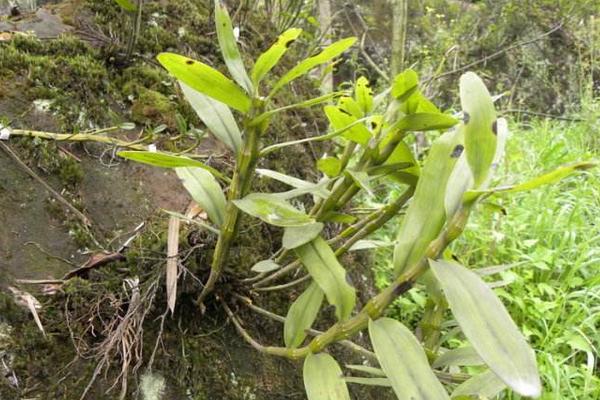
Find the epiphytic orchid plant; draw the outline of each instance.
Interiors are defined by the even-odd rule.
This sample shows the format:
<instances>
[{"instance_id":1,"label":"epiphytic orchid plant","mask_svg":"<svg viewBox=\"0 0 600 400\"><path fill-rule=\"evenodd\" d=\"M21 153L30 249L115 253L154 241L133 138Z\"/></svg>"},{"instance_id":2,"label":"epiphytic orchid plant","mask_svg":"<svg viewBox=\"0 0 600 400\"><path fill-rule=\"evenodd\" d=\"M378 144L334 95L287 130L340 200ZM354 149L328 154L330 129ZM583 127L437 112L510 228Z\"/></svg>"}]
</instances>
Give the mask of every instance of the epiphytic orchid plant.
<instances>
[{"instance_id":1,"label":"epiphytic orchid plant","mask_svg":"<svg viewBox=\"0 0 600 400\"><path fill-rule=\"evenodd\" d=\"M359 78L350 92L336 92L284 107L274 108L272 99L294 81L320 65L327 64L353 45L355 38L342 39L296 65L268 87L263 82L301 33L301 29L289 29L258 58L248 74L237 46L229 16L225 7L215 0L216 29L221 52L232 79L200 61L167 52L157 56L160 63L178 80L181 90L207 128L230 149L236 160L231 177L193 158L157 151L121 151L120 156L140 162L174 169L195 201L205 210L209 219L204 228L219 233L209 273L197 300L200 305L213 293L227 262L230 248L240 233L238 227L242 212L284 230L281 249L247 268L256 274L244 280L251 290L265 292L306 283L304 292L291 304L285 319L253 304L251 299L237 294L234 299L219 299L241 336L260 352L297 359L304 358L305 389L310 400L350 399L347 383L390 386L399 399L445 399L463 396L491 396L507 387L524 396L539 397L541 389L534 353L491 288L475 272L444 257L444 249L463 232L470 213L488 197L537 187L592 166L591 162L568 165L523 184L490 188L491 177L500 161L508 131L506 119L498 118L491 98L482 80L471 71L463 75L459 82L462 116L456 117L441 112L420 92L417 74L410 69L396 76L390 89L374 97L366 78ZM403 209L403 214L394 250L394 274L392 283L358 310L356 292L338 258L358 245ZM305 181L278 171L256 168L263 157L303 143L333 140L344 149L337 155L319 159L315 167L324 177L318 182ZM288 109L322 105L330 127L327 134L267 145L263 142L271 121ZM251 337L229 305L235 299L251 309L283 323L284 346L264 346ZM424 286L428 295L419 340L401 321L383 317L386 307L416 285ZM374 183L390 180L406 187L400 196L365 216L356 216L346 207L360 193L369 193ZM444 352L440 349L440 324L448 307L471 346ZM359 372L364 376L344 376L340 367L326 349L333 344L343 344L365 356L372 365L347 365L348 370ZM421 166L405 141L410 132L440 131ZM274 193L252 192L252 180L258 174L290 185L289 191ZM323 332L312 329L325 301L334 307L336 322ZM474 376L449 371L449 366L472 365L473 361L488 368ZM347 339L368 328L373 352ZM312 195L315 204L307 211L296 208L290 200L303 195ZM284 284L268 286L298 270L305 271L301 277ZM343 227L335 237L327 237L323 232L328 223Z\"/></svg>"}]
</instances>

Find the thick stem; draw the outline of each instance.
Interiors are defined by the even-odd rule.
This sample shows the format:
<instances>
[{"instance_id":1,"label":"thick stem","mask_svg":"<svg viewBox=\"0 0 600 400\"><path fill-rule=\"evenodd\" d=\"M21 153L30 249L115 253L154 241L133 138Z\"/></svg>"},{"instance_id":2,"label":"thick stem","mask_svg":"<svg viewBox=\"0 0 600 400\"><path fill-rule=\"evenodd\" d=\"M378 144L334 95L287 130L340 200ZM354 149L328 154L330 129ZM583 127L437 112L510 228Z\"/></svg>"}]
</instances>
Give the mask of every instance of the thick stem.
<instances>
[{"instance_id":1,"label":"thick stem","mask_svg":"<svg viewBox=\"0 0 600 400\"><path fill-rule=\"evenodd\" d=\"M234 297L238 298L245 305L250 309L255 312L266 317L285 324L285 317L278 315L253 304L251 299L234 293ZM378 363L378 360L376 354L366 348L348 340L342 340L337 343L363 356L373 362ZM447 373L442 371L434 370L434 372L440 380L450 383L460 383L470 378L471 376L467 374L455 374ZM324 332L310 328L306 330L307 335L318 336ZM251 339L251 345L259 343L250 337L247 330L243 336L245 340ZM228 306L226 309L228 316L235 318L234 314L227 312L227 308L231 311ZM266 347L259 344L260 348L263 349ZM243 328L240 323L240 328L243 329Z\"/></svg>"},{"instance_id":2,"label":"thick stem","mask_svg":"<svg viewBox=\"0 0 600 400\"><path fill-rule=\"evenodd\" d=\"M377 230L397 214L412 196L414 192L414 187L409 187L401 196L392 203L369 215L340 233L339 235L329 241L330 245L336 244L346 238L350 237L344 244L335 251L336 256L343 255L355 243ZM274 273L263 278L254 284L255 288L261 287L270 282L286 275L302 265L299 260L295 260Z\"/></svg>"},{"instance_id":3,"label":"thick stem","mask_svg":"<svg viewBox=\"0 0 600 400\"><path fill-rule=\"evenodd\" d=\"M438 351L439 345L439 341L441 334L441 325L447 306L444 301L440 301L431 297L427 302L425 308L425 312L420 325L423 336L423 340L424 346L428 354L435 355Z\"/></svg>"},{"instance_id":4,"label":"thick stem","mask_svg":"<svg viewBox=\"0 0 600 400\"><path fill-rule=\"evenodd\" d=\"M393 283L376 296L369 300L360 312L349 320L338 322L322 334L316 337L306 346L295 349L290 349L279 347L264 347L261 351L266 353L295 359L302 358L311 353L318 353L331 343L346 339L365 328L369 320L379 318L394 299L412 288L413 283L428 269L428 260L437 258L450 242L457 238L464 229L470 210L470 206L463 208L457 212L437 238L429 244L423 257L417 262L410 266L397 277Z\"/></svg>"},{"instance_id":5,"label":"thick stem","mask_svg":"<svg viewBox=\"0 0 600 400\"><path fill-rule=\"evenodd\" d=\"M249 189L254 171L254 167L258 157L258 151L260 131L260 127L252 126L246 132L247 137L241 150L228 193L228 200L225 215L225 219L220 229L220 234L213 255L210 274L200 294L197 299L197 304L201 304L208 294L212 292L216 283L221 275L230 247L235 237L239 220L240 210L235 206L234 201L244 196Z\"/></svg>"},{"instance_id":6,"label":"thick stem","mask_svg":"<svg viewBox=\"0 0 600 400\"><path fill-rule=\"evenodd\" d=\"M397 199L392 203L384 207L383 212L375 219L369 222L352 236L340 247L336 250L336 254L343 254L351 248L355 243L371 234L380 228L393 217L397 215L402 208L413 195L414 191L414 186L411 186Z\"/></svg>"}]
</instances>

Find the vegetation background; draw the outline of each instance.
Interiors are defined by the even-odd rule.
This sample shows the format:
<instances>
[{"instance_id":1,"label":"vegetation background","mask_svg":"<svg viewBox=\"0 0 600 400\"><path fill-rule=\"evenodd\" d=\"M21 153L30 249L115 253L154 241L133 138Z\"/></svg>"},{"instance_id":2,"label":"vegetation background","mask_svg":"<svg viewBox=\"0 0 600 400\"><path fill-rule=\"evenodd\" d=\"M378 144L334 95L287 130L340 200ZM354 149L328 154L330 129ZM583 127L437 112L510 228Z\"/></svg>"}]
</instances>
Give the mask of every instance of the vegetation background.
<instances>
[{"instance_id":1,"label":"vegetation background","mask_svg":"<svg viewBox=\"0 0 600 400\"><path fill-rule=\"evenodd\" d=\"M240 33L240 45L249 59L255 58L282 30L296 25L306 30L290 60L305 56L329 41L353 34L361 40L332 70L332 85L343 86L365 74L377 90L396 71L410 66L424 77L427 93L443 111L457 108L457 79L467 68L483 76L493 95L499 95L496 106L511 122L512 134L499 183L519 182L566 162L598 158L600 154L600 52L600 2L593 0L497 0L463 1L459 0L255 1L226 1ZM112 0L41 1L34 21L23 8L20 18L4 13L0 22L0 118L24 128L75 132L132 121L145 129L158 144L174 151L194 142L192 127L202 126L190 108L178 95L167 74L153 61L156 54L167 49L222 67L211 17L212 0L146 1L139 17L126 13ZM510 312L536 350L544 383L544 399L600 399L599 361L600 335L600 180L595 170L559 184L502 199L470 222L472 229L451 249L465 264L483 267L498 265L501 272L490 277ZM188 326L187 350L182 350L175 331L166 343L179 350L199 353L168 378L200 398L256 399L302 398L298 376L284 380L298 368L237 349L246 346L235 335L219 334L207 344L202 335L223 330L223 321L217 318L204 327ZM102 181L97 159L93 164L76 161L86 151L110 167L110 155L94 149L23 140L16 144L16 150L31 167L62 191L65 197L90 211L97 221L110 217L101 232L89 232L76 221L56 212L57 206L41 200L37 205L61 221L59 230L70 245L54 248L66 257L79 249L94 247L94 238L115 239L126 231L127 219L110 208L86 195L92 175L106 192L120 191L147 211L142 218L157 217L156 204L181 207L185 200L160 198L161 188L150 188L151 199L130 191L131 179L123 184ZM75 398L67 385L83 384L80 378L59 382L52 365L68 363L74 354L62 349L71 345L70 340L57 337L50 343L42 341L26 313L17 310L3 294L0 321L20 333L19 341L2 332L0 351L15 359L14 367L33 393L41 393L40 381L48 398ZM319 110L303 110L277 122L271 141L317 135L327 124ZM28 248L23 257L14 254L11 229L0 228L1 266L11 278L19 273L38 277L41 271L17 264L19 258L50 266L51 261ZM298 148L288 153L289 160L271 160L273 169L280 167L301 178L310 178L307 167L327 149L313 148L311 153ZM353 256L376 264L374 283L381 288L389 278L391 250L385 247ZM424 298L417 290L397 301L390 312L406 321L418 321ZM282 105L318 92L327 84L327 70L295 84ZM49 306L42 318L47 330L60 331L63 314ZM208 371L200 367L221 354L223 342L238 355ZM377 187L373 198L363 198L363 206L374 206L395 192L396 187ZM8 172L0 182L0 200L13 197L15 177ZM375 239L389 241L394 239L397 225L393 220ZM416 136L412 144L421 156L427 152L428 137ZM14 388L2 380L0 398L16 398ZM14 211L6 208L0 216L5 225ZM226 168L230 160L216 157L215 166ZM135 178L161 179L143 172L136 173ZM239 258L252 256L251 250L241 248ZM134 34L138 37L130 55L127 50ZM268 328L262 334L268 338L279 334ZM24 225L35 223L30 215L21 219ZM33 26L34 34L18 33ZM97 287L73 288L93 292ZM0 11L8 10L8 5L0 2ZM287 397L269 397L286 391ZM157 249L165 238L158 235ZM507 392L501 398L516 398Z\"/></svg>"}]
</instances>

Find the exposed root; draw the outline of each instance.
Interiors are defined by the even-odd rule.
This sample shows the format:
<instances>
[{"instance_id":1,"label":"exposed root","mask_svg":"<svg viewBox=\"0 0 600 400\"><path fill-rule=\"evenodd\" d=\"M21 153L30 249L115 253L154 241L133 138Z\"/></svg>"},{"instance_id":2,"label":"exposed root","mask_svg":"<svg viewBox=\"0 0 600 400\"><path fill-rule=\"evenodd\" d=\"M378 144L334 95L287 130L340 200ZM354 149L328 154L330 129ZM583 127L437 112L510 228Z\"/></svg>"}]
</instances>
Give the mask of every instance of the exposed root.
<instances>
[{"instance_id":1,"label":"exposed root","mask_svg":"<svg viewBox=\"0 0 600 400\"><path fill-rule=\"evenodd\" d=\"M106 374L116 359L120 365L120 371L113 384L107 391L107 393L120 383L121 389L119 398L124 399L127 393L127 384L130 374L136 374L142 363L143 333L143 324L150 311L157 292L160 286L161 270L157 268L155 273L143 283L137 277L125 279L123 283L123 290L119 293L109 293L102 296L89 308L87 313L80 315L74 320L70 318L69 303L68 298L65 307L66 320L75 349L80 357L95 360L96 367L90 379L81 396L82 400L87 396L96 380L102 373ZM73 327L74 323L85 326L84 332L78 335ZM90 344L90 338L104 338L97 344Z\"/></svg>"}]
</instances>

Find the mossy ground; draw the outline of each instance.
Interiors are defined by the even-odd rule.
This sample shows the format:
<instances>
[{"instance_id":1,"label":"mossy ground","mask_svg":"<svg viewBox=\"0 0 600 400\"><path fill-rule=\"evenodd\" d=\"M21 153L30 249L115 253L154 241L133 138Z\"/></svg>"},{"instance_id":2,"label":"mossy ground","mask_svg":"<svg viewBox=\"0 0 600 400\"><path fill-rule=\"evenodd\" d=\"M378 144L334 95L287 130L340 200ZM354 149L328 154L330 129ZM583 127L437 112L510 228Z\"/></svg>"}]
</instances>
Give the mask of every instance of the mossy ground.
<instances>
[{"instance_id":1,"label":"mossy ground","mask_svg":"<svg viewBox=\"0 0 600 400\"><path fill-rule=\"evenodd\" d=\"M212 1L149 2L144 8L142 30L132 59L123 59L124 50L132 24L130 17L110 0L63 2L67 22L75 23L83 16L82 29L94 28L82 37L71 34L52 40L42 40L26 35L16 35L13 40L0 45L0 101L17 105L8 113L15 126L31 128L30 119L19 117L32 111L27 109L33 100L49 100L51 117L34 123L38 129L68 132L132 121L145 129L146 134L163 123L167 129L151 136L153 140L171 151L190 145L179 129L178 119L197 127L201 125L168 76L152 59L160 51L180 52L222 68L210 13ZM0 351L11 356L10 366L21 382L18 390L0 379L0 398L36 397L42 399L78 399L93 373L97 360L77 357L76 345L94 346L102 342L100 319L91 321L76 318L88 314L91 306L101 300L108 302L99 309L105 318L123 313L125 309L112 306L110 300L124 295L123 279L138 276L142 284L163 271L165 252L165 217L151 212L145 231L129 249L125 261L103 267L80 279L72 279L57 295L46 297L31 290L44 303L40 315L48 336L44 339L26 310L16 306L8 295L0 293L0 323L12 327L10 339L2 340ZM199 288L188 275L180 282L176 313L166 319L161 345L154 361L154 370L166 378L169 399L280 399L303 398L301 363L262 355L247 345L234 330L218 304L209 302L203 316L194 302ZM52 184L63 189L64 196L83 209L103 211L103 205L89 200L84 181L93 175L100 196L115 193L135 203L139 195L130 189L99 177L101 171L89 162L80 163L64 153L56 143L26 140L11 143L26 162ZM247 294L237 280L246 275L251 265L273 253L280 242L282 231L245 217L240 225L241 239L234 244L224 280L219 284L218 293L225 298L233 291ZM310 110L300 110L272 121L266 143L317 134L324 127L322 118ZM324 149L315 146L310 153L299 147L287 150L286 157L271 156L260 165L313 181L313 161ZM148 362L160 330L157 320L165 310L166 296L162 282L144 324L142 368L130 380L130 396L134 396L138 379ZM249 313L242 305L231 303L249 331L265 344L281 344L282 325ZM276 35L259 16L244 23L241 43L245 53L254 58ZM203 237L205 246L186 261L185 266L192 273L205 280L214 239ZM97 380L88 397L98 399L114 399L118 389L105 393L117 377L119 359L114 359L114 368ZM283 315L297 290L256 300L266 307ZM283 94L277 101L285 105L317 93L316 87L302 83L295 86L295 94ZM74 248L94 248L86 230L74 220L68 227L75 240ZM267 179L255 179L255 190L285 190L283 186ZM181 251L186 252L195 242L193 228L181 233ZM98 155L95 149L76 146L69 149L87 160L84 150ZM58 219L66 219L63 209L50 202L49 207ZM214 166L228 169L230 163L215 159ZM6 182L0 181L0 197L12 188L2 189ZM93 331L86 330L91 324L98 324ZM104 226L104 238L111 237Z\"/></svg>"}]
</instances>

